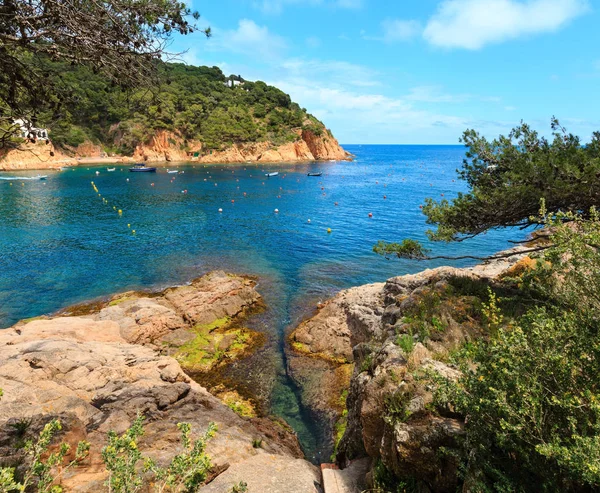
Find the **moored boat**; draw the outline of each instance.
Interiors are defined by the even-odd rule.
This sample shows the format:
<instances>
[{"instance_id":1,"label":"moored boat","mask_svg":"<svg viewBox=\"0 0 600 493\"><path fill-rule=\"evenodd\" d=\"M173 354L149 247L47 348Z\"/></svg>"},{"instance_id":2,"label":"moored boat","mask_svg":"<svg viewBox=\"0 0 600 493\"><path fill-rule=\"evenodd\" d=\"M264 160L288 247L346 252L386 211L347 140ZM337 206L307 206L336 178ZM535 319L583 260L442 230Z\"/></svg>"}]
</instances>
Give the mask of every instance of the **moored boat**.
<instances>
[{"instance_id":1,"label":"moored boat","mask_svg":"<svg viewBox=\"0 0 600 493\"><path fill-rule=\"evenodd\" d=\"M172 174L176 174L179 172L176 170L168 170L167 168L167 173Z\"/></svg>"},{"instance_id":2,"label":"moored boat","mask_svg":"<svg viewBox=\"0 0 600 493\"><path fill-rule=\"evenodd\" d=\"M312 172L314 173L309 172L308 174L307 172L307 176L311 176L316 177L322 176L322 172Z\"/></svg>"},{"instance_id":3,"label":"moored boat","mask_svg":"<svg viewBox=\"0 0 600 493\"><path fill-rule=\"evenodd\" d=\"M129 169L130 172L156 172L156 168L154 167L149 167L142 164L137 164L130 168Z\"/></svg>"},{"instance_id":4,"label":"moored boat","mask_svg":"<svg viewBox=\"0 0 600 493\"><path fill-rule=\"evenodd\" d=\"M272 172L274 173L266 173L265 176L269 177L273 177L278 175L280 173L276 172Z\"/></svg>"},{"instance_id":5,"label":"moored boat","mask_svg":"<svg viewBox=\"0 0 600 493\"><path fill-rule=\"evenodd\" d=\"M107 171L109 172L113 172L117 169L115 168L107 168Z\"/></svg>"}]
</instances>

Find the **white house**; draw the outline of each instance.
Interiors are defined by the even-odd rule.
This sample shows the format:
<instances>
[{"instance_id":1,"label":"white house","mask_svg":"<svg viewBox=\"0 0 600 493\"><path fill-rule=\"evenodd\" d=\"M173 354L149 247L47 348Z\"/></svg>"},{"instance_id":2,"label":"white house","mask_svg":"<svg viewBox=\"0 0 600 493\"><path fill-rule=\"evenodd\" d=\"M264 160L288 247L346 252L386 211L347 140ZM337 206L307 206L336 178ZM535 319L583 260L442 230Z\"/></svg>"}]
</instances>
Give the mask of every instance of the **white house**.
<instances>
[{"instance_id":1,"label":"white house","mask_svg":"<svg viewBox=\"0 0 600 493\"><path fill-rule=\"evenodd\" d=\"M231 88L242 85L246 82L245 81L240 75L230 75L226 80L224 83L227 86Z\"/></svg>"},{"instance_id":2,"label":"white house","mask_svg":"<svg viewBox=\"0 0 600 493\"><path fill-rule=\"evenodd\" d=\"M19 126L19 130L21 138L27 139L38 140L38 139L47 141L49 140L48 133L48 129L34 127L32 123L25 119L14 119L14 124Z\"/></svg>"}]
</instances>

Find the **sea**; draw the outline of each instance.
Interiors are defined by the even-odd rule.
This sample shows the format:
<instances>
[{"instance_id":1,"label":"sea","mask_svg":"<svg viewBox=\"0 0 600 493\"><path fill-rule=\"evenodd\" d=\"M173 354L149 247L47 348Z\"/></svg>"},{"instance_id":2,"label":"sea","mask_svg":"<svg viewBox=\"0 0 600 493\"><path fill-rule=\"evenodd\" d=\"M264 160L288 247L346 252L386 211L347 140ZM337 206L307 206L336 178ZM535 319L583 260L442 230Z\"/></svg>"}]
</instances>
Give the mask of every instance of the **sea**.
<instances>
[{"instance_id":1,"label":"sea","mask_svg":"<svg viewBox=\"0 0 600 493\"><path fill-rule=\"evenodd\" d=\"M158 289L187 282L213 269L258 276L258 290L265 299L267 311L249 321L249 325L268 334L268 348L250 370L242 371L268 395L272 413L286 419L297 432L306 454L315 462L327 457L332 450L327 431L318 424L299 399L299 391L287 374L284 348L287 332L315 310L316 305L348 287L375 282L449 263L444 261L386 259L371 251L378 240L399 241L407 237L423 241L432 254L487 256L510 246L509 239L521 239L525 233L512 230L497 230L460 243L430 243L425 233L429 227L420 207L428 197L450 200L467 189L455 171L462 166L465 150L463 146L344 145L356 158L352 161L319 162L304 164L187 164L170 167L183 173L169 175L162 166L157 173L130 173L127 166L89 166L46 172L47 180L28 180L41 172L27 171L0 173L0 328L6 328L21 319L52 313L64 307L129 290ZM452 265L463 266L474 262L462 261ZM322 173L320 177L306 176L310 173ZM277 177L264 176L278 171Z\"/></svg>"}]
</instances>

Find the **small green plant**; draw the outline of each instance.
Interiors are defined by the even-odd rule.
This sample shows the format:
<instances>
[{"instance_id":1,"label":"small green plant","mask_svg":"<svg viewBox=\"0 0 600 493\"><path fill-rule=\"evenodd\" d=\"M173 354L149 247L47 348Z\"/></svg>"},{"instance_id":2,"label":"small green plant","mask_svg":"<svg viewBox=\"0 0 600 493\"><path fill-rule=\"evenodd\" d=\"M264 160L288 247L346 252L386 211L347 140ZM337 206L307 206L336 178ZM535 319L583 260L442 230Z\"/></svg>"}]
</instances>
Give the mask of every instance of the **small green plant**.
<instances>
[{"instance_id":1,"label":"small green plant","mask_svg":"<svg viewBox=\"0 0 600 493\"><path fill-rule=\"evenodd\" d=\"M384 406L386 418L390 423L404 422L408 419L411 413L408 411L407 407L409 400L409 394L403 391L399 390L389 394L385 397Z\"/></svg>"},{"instance_id":2,"label":"small green plant","mask_svg":"<svg viewBox=\"0 0 600 493\"><path fill-rule=\"evenodd\" d=\"M263 439L261 438L257 439L253 439L252 441L252 444L253 448L262 448Z\"/></svg>"},{"instance_id":3,"label":"small green plant","mask_svg":"<svg viewBox=\"0 0 600 493\"><path fill-rule=\"evenodd\" d=\"M168 467L160 468L151 459L145 459L145 466L154 473L156 478L155 491L161 493L166 491L179 492L189 492L196 491L206 480L211 467L210 457L205 452L207 443L216 433L217 427L214 423L210 423L205 433L194 441L191 440L191 425L187 423L178 423L178 427L181 433L181 443L184 451L174 457Z\"/></svg>"},{"instance_id":4,"label":"small green plant","mask_svg":"<svg viewBox=\"0 0 600 493\"><path fill-rule=\"evenodd\" d=\"M142 480L139 476L136 469L138 462L142 459L142 455L138 448L137 443L138 439L144 434L143 425L144 417L139 414L132 425L123 435L119 435L113 431L108 432L108 445L103 448L101 453L102 459L109 474L106 483L110 492L121 493L133 493L139 490L142 485Z\"/></svg>"},{"instance_id":5,"label":"small green plant","mask_svg":"<svg viewBox=\"0 0 600 493\"><path fill-rule=\"evenodd\" d=\"M411 354L414 348L415 344L414 337L410 334L401 334L396 337L395 342L403 351L407 356Z\"/></svg>"},{"instance_id":6,"label":"small green plant","mask_svg":"<svg viewBox=\"0 0 600 493\"><path fill-rule=\"evenodd\" d=\"M15 469L10 467L0 469L0 493L29 491L35 486L37 493L61 493L63 490L61 486L55 484L66 470L82 460L89 454L89 443L83 441L78 444L74 460L63 467L64 460L71 447L65 443L60 444L57 451L48 453L53 438L62 428L59 420L55 419L46 424L40 433L38 439L34 442L30 440L26 442L24 449L31 462L24 474L21 483L15 479Z\"/></svg>"},{"instance_id":7,"label":"small green plant","mask_svg":"<svg viewBox=\"0 0 600 493\"><path fill-rule=\"evenodd\" d=\"M247 482L242 481L232 487L230 491L230 493L244 493L248 492Z\"/></svg>"},{"instance_id":8,"label":"small green plant","mask_svg":"<svg viewBox=\"0 0 600 493\"><path fill-rule=\"evenodd\" d=\"M360 367L360 372L369 371L370 371L373 363L373 357L371 353L368 353L362 361Z\"/></svg>"},{"instance_id":9,"label":"small green plant","mask_svg":"<svg viewBox=\"0 0 600 493\"><path fill-rule=\"evenodd\" d=\"M498 305L501 300L496 295L488 286L488 303L482 303L482 311L486 325L492 335L496 335L501 327L503 322L503 316Z\"/></svg>"},{"instance_id":10,"label":"small green plant","mask_svg":"<svg viewBox=\"0 0 600 493\"><path fill-rule=\"evenodd\" d=\"M208 428L204 435L194 441L190 440L191 428L190 423L181 423L177 425L181 433L181 444L184 451L175 456L167 467L159 467L154 460L143 456L138 447L138 440L144 434L143 425L144 419L143 415L139 415L125 434L119 435L114 432L109 432L109 443L102 451L102 457L109 475L106 483L110 493L133 493L140 490L143 485L142 474L149 473L154 474L154 491L158 493L171 492L196 491L206 479L211 466L210 458L205 452L207 442L215 435L217 428L214 423L210 423Z\"/></svg>"},{"instance_id":11,"label":"small green plant","mask_svg":"<svg viewBox=\"0 0 600 493\"><path fill-rule=\"evenodd\" d=\"M441 333L445 331L446 328L443 323L438 317L434 316L432 316L431 320L431 324L433 327L434 331L439 332Z\"/></svg>"}]
</instances>

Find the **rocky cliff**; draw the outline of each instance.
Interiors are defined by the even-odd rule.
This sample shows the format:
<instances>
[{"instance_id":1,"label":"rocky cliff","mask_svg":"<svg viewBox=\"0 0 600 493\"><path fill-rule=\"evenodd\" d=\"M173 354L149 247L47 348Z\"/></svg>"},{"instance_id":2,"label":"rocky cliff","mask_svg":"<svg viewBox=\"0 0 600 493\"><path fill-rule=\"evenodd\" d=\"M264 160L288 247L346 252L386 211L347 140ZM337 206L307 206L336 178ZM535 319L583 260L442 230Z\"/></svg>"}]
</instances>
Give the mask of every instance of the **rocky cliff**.
<instances>
[{"instance_id":1,"label":"rocky cliff","mask_svg":"<svg viewBox=\"0 0 600 493\"><path fill-rule=\"evenodd\" d=\"M367 457L372 458L372 469L367 478L371 485L381 487L381 475L391 475L397 484L402 481L417 485L416 491L455 492L459 481L457 467L452 450L460 439L464 423L460 417L433 407L431 375L438 374L455 380L460 374L449 361L450 353L466 342L483 335L479 293L486 293L486 286L496 282L524 256L515 248L514 255L504 260L462 269L444 267L390 279L384 283L363 286L343 291L322 306L316 315L301 324L290 335L289 371L301 387L305 404L331 421L337 462L342 468L355 459Z\"/></svg>"},{"instance_id":2,"label":"rocky cliff","mask_svg":"<svg viewBox=\"0 0 600 493\"><path fill-rule=\"evenodd\" d=\"M210 362L220 365L220 359L235 359L241 356L249 338L232 336L227 332L261 301L253 280L223 273L213 273L182 287L170 289L158 294L126 293L105 302L71 308L59 316L23 322L0 332L0 387L4 392L0 405L0 465L17 466L23 462L22 443L39 432L43 424L57 416L64 425L59 439L74 445L83 438L91 443L91 455L85 462L64 474L62 483L67 492L104 492L105 473L100 454L109 429L122 434L139 412L146 416L145 434L139 445L145 454L164 464L179 452L177 422L189 422L198 435L213 421L218 425L218 432L207 448L213 464L210 483L200 490L210 492L229 492L232 486L243 479L251 491L276 492L316 492L320 481L318 470L303 459L296 438L285 424L265 418L244 419L230 409L239 407L233 403L228 407L185 374L181 366ZM229 337L228 348L215 348Z\"/></svg>"},{"instance_id":3,"label":"rocky cliff","mask_svg":"<svg viewBox=\"0 0 600 493\"><path fill-rule=\"evenodd\" d=\"M65 165L76 165L81 163L150 162L148 163L171 162L233 163L256 162L300 162L320 160L349 160L352 156L343 149L329 131L323 129L319 136L309 130L297 130L297 141L276 145L269 141L234 145L219 151L205 151L201 142L184 142L182 138L175 133L166 131L157 131L145 142L138 145L132 156L115 155L107 156L100 146L88 141L72 149L57 149L53 145L40 142L36 144L27 143L0 156L0 171L31 169L55 169ZM114 131L115 139L118 144L118 131Z\"/></svg>"}]
</instances>

